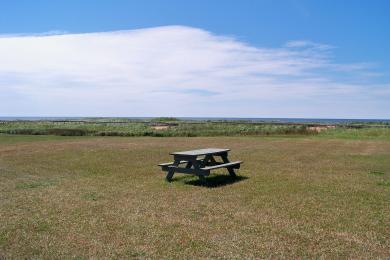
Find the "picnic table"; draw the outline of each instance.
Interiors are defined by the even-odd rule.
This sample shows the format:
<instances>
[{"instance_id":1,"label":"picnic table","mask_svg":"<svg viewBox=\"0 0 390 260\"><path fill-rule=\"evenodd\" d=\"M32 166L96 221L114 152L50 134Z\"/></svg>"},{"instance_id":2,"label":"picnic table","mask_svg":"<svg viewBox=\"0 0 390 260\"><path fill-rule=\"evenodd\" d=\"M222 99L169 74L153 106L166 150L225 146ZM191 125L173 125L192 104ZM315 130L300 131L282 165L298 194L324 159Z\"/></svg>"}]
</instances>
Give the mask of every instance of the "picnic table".
<instances>
[{"instance_id":1,"label":"picnic table","mask_svg":"<svg viewBox=\"0 0 390 260\"><path fill-rule=\"evenodd\" d=\"M226 168L232 177L237 177L233 169L239 169L242 161L238 161L230 162L228 158L228 153L231 149L211 148L202 149L169 153L175 158L173 162L158 164L161 166L162 170L167 172L166 179L170 182L175 172L176 173L181 173L190 174L198 176L200 180L204 181L204 177L209 175L211 170L222 168ZM218 161L215 157L219 157L223 161Z\"/></svg>"}]
</instances>

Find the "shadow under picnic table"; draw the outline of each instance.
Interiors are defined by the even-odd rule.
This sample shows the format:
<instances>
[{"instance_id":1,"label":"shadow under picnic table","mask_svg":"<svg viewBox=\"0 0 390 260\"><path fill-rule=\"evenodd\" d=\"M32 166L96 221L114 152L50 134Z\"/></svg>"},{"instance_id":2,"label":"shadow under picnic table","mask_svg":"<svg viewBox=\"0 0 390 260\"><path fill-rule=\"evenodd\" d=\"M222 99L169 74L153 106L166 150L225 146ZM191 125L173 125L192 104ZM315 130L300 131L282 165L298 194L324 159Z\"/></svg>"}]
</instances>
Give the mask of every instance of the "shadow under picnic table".
<instances>
[{"instance_id":1,"label":"shadow under picnic table","mask_svg":"<svg viewBox=\"0 0 390 260\"><path fill-rule=\"evenodd\" d=\"M204 181L201 180L197 178L195 180L192 176L190 181L188 176L183 176L174 178L173 181L181 181L185 183L186 184L196 186L201 186L210 188L214 188L232 184L238 182L248 179L248 177L243 176L239 176L233 177L229 175L210 175L212 176L207 176Z\"/></svg>"}]
</instances>

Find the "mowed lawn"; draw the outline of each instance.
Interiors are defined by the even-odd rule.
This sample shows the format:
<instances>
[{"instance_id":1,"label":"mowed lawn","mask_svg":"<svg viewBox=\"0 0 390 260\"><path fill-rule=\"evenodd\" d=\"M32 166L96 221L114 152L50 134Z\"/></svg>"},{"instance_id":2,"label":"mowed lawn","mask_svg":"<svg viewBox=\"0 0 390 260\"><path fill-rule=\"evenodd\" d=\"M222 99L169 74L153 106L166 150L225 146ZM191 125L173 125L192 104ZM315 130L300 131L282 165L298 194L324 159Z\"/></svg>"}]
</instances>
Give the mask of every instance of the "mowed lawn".
<instances>
[{"instance_id":1,"label":"mowed lawn","mask_svg":"<svg viewBox=\"0 0 390 260\"><path fill-rule=\"evenodd\" d=\"M28 136L0 136L0 258L175 258L220 258L311 257L390 258L390 140L354 140L313 138L227 137L178 138L72 137ZM170 161L169 152L206 147L231 148L230 159L245 161L238 173L240 177L234 182L223 170L208 178L208 186L199 185L197 178L177 173L172 183L167 183L157 163Z\"/></svg>"}]
</instances>

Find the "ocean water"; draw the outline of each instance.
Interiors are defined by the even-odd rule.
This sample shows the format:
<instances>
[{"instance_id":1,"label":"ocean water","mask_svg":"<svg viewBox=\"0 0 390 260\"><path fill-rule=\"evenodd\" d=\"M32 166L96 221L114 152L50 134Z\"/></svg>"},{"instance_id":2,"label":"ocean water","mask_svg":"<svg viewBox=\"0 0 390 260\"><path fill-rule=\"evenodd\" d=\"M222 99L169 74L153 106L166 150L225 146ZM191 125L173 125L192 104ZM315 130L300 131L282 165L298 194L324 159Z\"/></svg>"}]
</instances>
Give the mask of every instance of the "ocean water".
<instances>
[{"instance_id":1,"label":"ocean water","mask_svg":"<svg viewBox=\"0 0 390 260\"><path fill-rule=\"evenodd\" d=\"M177 117L178 119L187 120L201 121L206 120L230 120L237 121L241 120L257 122L266 122L289 123L310 123L329 124L352 123L362 123L373 122L379 123L381 122L390 123L390 119L338 119L310 118L257 118L223 117ZM56 120L74 120L97 119L103 119L105 118L110 119L114 118L121 119L146 120L154 118L155 117L0 117L0 121L16 121L21 120L36 121L49 120L47 121Z\"/></svg>"}]
</instances>

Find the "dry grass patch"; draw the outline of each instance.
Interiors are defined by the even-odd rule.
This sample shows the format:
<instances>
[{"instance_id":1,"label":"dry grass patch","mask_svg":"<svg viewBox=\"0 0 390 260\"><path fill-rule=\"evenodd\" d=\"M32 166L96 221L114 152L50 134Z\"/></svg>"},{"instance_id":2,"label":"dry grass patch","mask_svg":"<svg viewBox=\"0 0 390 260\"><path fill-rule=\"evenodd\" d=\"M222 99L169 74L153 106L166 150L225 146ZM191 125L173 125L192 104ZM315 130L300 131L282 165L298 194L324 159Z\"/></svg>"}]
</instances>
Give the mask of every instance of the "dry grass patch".
<instances>
[{"instance_id":1,"label":"dry grass patch","mask_svg":"<svg viewBox=\"0 0 390 260\"><path fill-rule=\"evenodd\" d=\"M211 258L316 257L389 258L390 189L388 184L390 177L390 141L378 141L237 137L204 138L68 138L53 140L5 141L0 144L0 255L12 258L131 258ZM231 158L245 161L239 172L241 180L236 182L221 176L221 172L209 177L212 188L197 185L196 178L177 174L172 183L165 183L163 174L157 164L170 160L169 152L204 147L228 147L232 149Z\"/></svg>"}]
</instances>

